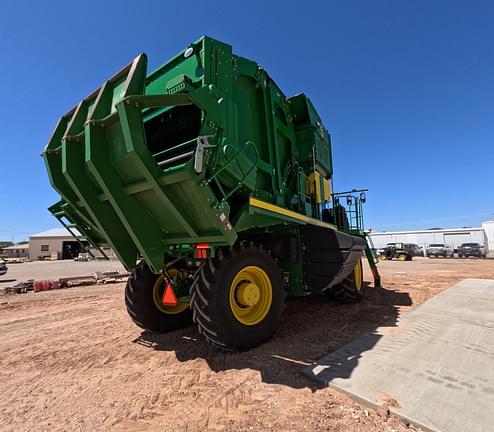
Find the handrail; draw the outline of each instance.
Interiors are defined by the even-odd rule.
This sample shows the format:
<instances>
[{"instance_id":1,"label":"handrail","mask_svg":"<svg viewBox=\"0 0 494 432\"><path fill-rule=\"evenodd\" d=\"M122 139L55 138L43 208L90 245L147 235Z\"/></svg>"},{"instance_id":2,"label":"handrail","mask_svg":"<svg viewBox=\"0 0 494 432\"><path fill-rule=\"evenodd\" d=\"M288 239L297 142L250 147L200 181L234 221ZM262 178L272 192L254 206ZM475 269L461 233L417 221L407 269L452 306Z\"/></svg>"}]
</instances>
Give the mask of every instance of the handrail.
<instances>
[{"instance_id":1,"label":"handrail","mask_svg":"<svg viewBox=\"0 0 494 432\"><path fill-rule=\"evenodd\" d=\"M192 150L185 153L166 159L163 160L157 163L160 167L177 161L180 160L185 159L193 155L195 152L196 151Z\"/></svg>"},{"instance_id":2,"label":"handrail","mask_svg":"<svg viewBox=\"0 0 494 432\"><path fill-rule=\"evenodd\" d=\"M192 143L197 142L197 138L193 138L193 139L187 141L179 144L173 147L168 148L154 154L153 155L154 158L158 158L166 154L182 148Z\"/></svg>"}]
</instances>

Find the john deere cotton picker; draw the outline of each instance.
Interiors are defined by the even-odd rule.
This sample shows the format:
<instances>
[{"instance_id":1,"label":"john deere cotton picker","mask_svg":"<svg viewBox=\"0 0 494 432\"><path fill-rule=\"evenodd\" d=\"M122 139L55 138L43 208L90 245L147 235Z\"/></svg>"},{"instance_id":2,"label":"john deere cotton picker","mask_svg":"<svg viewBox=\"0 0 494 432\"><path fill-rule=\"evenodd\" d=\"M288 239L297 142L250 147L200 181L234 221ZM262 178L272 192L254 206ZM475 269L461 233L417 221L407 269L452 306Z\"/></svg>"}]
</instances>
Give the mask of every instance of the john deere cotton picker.
<instances>
[{"instance_id":1,"label":"john deere cotton picker","mask_svg":"<svg viewBox=\"0 0 494 432\"><path fill-rule=\"evenodd\" d=\"M95 248L110 246L131 274L124 292L129 315L138 326L154 332L168 332L195 323L203 336L212 344L223 349L242 350L253 347L269 339L278 324L286 295L304 296L313 293L329 293L342 302L360 299L362 286L362 256L365 249L378 283L378 275L363 232L361 209L363 194L331 194L332 163L329 134L309 99L303 94L287 98L265 71L255 62L232 54L231 46L204 36L148 75L146 54L140 55L60 119L43 153L51 183L62 199L49 210L69 229L78 228L77 238ZM346 213L342 201L354 208Z\"/></svg>"}]
</instances>

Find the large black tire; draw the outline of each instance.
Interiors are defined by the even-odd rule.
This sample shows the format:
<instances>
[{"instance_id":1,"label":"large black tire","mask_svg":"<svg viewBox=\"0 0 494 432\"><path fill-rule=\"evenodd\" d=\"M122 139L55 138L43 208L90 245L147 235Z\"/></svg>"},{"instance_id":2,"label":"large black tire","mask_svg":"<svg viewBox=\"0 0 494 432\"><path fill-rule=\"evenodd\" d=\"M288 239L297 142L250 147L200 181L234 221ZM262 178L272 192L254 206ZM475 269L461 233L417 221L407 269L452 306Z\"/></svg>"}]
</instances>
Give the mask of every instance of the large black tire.
<instances>
[{"instance_id":1,"label":"large black tire","mask_svg":"<svg viewBox=\"0 0 494 432\"><path fill-rule=\"evenodd\" d=\"M153 273L146 264L142 260L137 266L128 279L125 291L125 302L128 313L135 324L143 329L153 332L163 333L183 328L192 324L192 313L189 307L178 313L165 313L157 307L153 294L153 290L156 282L160 276Z\"/></svg>"},{"instance_id":2,"label":"large black tire","mask_svg":"<svg viewBox=\"0 0 494 432\"><path fill-rule=\"evenodd\" d=\"M270 339L278 324L283 308L285 293L283 282L277 263L267 251L258 246L241 243L234 247L218 249L216 257L210 258L202 264L195 275L191 290L191 308L193 312L193 320L197 325L199 331L210 344L223 350L236 351L243 351L259 345ZM266 301L267 295L261 293L258 302L251 306L243 306L233 302L237 302L237 290L240 285L236 285L235 281L249 269L254 268L259 269L265 281L264 288L271 291L271 301ZM259 321L253 321L247 324L238 317L238 309L236 316L235 308L239 308L249 314L249 310L255 311L260 309ZM242 279L242 284L249 282Z\"/></svg>"},{"instance_id":3,"label":"large black tire","mask_svg":"<svg viewBox=\"0 0 494 432\"><path fill-rule=\"evenodd\" d=\"M354 269L346 279L340 284L332 288L331 289L331 294L338 302L343 303L353 303L357 302L361 300L363 295L363 273L362 262L363 261L359 260L356 265Z\"/></svg>"}]
</instances>

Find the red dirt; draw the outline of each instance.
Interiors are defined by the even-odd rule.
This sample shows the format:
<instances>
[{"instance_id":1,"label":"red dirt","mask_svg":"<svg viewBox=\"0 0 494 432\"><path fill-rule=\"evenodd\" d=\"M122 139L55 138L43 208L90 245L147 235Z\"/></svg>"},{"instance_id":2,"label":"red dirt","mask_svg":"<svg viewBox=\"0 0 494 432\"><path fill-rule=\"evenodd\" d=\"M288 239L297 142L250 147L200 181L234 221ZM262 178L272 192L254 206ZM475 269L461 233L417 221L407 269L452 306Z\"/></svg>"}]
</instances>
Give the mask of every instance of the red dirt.
<instances>
[{"instance_id":1,"label":"red dirt","mask_svg":"<svg viewBox=\"0 0 494 432\"><path fill-rule=\"evenodd\" d=\"M301 374L302 369L320 357L361 335L382 326L395 327L400 315L465 277L494 278L494 260L436 260L418 259L411 262L385 262L380 264L384 289L367 288L364 300L360 304L342 306L317 298L289 299L280 327L272 341L247 353L231 354L215 351L208 346L193 327L166 335L156 336L142 332L128 319L123 302L123 284L89 287L0 297L0 430L5 431L250 431L398 431L413 430L387 414L363 407L331 389L321 389ZM366 271L366 280L370 280L370 273Z\"/></svg>"}]
</instances>

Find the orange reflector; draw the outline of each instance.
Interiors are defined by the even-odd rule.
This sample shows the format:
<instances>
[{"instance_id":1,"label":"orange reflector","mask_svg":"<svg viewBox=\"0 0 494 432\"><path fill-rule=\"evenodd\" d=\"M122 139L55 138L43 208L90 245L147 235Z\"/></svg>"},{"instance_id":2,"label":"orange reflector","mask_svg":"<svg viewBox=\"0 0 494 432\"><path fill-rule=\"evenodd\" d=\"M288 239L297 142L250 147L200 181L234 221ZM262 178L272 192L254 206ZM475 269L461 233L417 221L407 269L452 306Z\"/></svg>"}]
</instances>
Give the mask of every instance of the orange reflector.
<instances>
[{"instance_id":1,"label":"orange reflector","mask_svg":"<svg viewBox=\"0 0 494 432\"><path fill-rule=\"evenodd\" d=\"M176 306L177 304L177 298L175 294L173 289L173 285L171 283L167 283L162 297L162 304L168 306Z\"/></svg>"},{"instance_id":2,"label":"orange reflector","mask_svg":"<svg viewBox=\"0 0 494 432\"><path fill-rule=\"evenodd\" d=\"M209 244L205 243L199 243L196 245L196 249L209 249Z\"/></svg>"}]
</instances>

